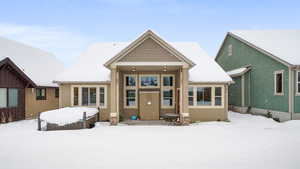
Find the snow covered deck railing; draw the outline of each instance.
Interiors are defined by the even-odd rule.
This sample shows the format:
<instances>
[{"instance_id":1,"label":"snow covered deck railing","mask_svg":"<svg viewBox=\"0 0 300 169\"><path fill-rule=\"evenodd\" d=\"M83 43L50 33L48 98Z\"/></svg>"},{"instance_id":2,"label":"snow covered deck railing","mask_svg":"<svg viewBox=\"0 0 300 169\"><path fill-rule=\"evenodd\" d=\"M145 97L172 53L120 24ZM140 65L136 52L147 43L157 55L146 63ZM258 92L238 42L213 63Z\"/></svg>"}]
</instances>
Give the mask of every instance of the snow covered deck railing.
<instances>
[{"instance_id":1,"label":"snow covered deck railing","mask_svg":"<svg viewBox=\"0 0 300 169\"><path fill-rule=\"evenodd\" d=\"M90 128L94 126L95 122L99 121L99 115L100 109L95 108L81 107L65 107L67 108L63 108L44 112L40 113L39 117L38 118L38 130L70 130L77 129Z\"/></svg>"}]
</instances>

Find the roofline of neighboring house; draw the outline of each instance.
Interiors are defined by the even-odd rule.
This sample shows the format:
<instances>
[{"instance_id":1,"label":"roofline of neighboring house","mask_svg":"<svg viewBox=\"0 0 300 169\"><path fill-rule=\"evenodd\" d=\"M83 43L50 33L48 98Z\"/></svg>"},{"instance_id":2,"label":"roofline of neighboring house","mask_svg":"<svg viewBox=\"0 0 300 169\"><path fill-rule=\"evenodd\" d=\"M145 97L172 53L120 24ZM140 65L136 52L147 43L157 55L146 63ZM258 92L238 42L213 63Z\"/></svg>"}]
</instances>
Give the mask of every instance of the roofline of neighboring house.
<instances>
[{"instance_id":1,"label":"roofline of neighboring house","mask_svg":"<svg viewBox=\"0 0 300 169\"><path fill-rule=\"evenodd\" d=\"M23 79L23 80L27 81L27 84L26 88L28 85L28 88L31 84L31 88L32 87L34 88L38 86L22 71L9 57L6 57L6 58L0 61L0 66L7 64L8 64L13 67L13 68Z\"/></svg>"},{"instance_id":2,"label":"roofline of neighboring house","mask_svg":"<svg viewBox=\"0 0 300 169\"><path fill-rule=\"evenodd\" d=\"M266 55L272 58L280 63L281 63L288 67L293 67L296 65L293 65L283 60L269 52L259 47L258 47L252 43L251 43L248 41L230 32L228 32L225 37L222 43L220 48L219 49L215 58L216 61L217 59L220 55L219 55L221 51L221 49L222 49L227 38L228 37L230 36L249 46Z\"/></svg>"},{"instance_id":3,"label":"roofline of neighboring house","mask_svg":"<svg viewBox=\"0 0 300 169\"><path fill-rule=\"evenodd\" d=\"M163 44L161 46L170 52L174 55L179 59L184 61L190 65L191 67L195 66L195 63L186 57L180 52L173 47L168 43L161 38L152 31L150 30L148 30L132 42L126 47L120 51L120 52L110 59L103 65L108 68L109 68L110 65L115 62L119 60L124 56L134 49L145 40L146 40L148 36L158 43L159 43Z\"/></svg>"}]
</instances>

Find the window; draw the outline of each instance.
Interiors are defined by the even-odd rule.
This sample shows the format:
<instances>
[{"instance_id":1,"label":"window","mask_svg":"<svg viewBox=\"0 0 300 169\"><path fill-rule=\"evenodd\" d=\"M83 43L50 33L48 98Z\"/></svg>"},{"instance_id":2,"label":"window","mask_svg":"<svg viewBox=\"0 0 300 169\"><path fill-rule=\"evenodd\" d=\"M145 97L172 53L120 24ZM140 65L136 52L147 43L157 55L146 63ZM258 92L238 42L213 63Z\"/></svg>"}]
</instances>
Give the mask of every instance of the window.
<instances>
[{"instance_id":1,"label":"window","mask_svg":"<svg viewBox=\"0 0 300 169\"><path fill-rule=\"evenodd\" d=\"M83 87L82 90L82 105L86 106L87 104L88 106L88 99L89 101L88 92L88 88L87 87Z\"/></svg>"},{"instance_id":2,"label":"window","mask_svg":"<svg viewBox=\"0 0 300 169\"><path fill-rule=\"evenodd\" d=\"M232 44L229 44L228 47L228 56L231 56L233 52L232 51L232 47L233 49Z\"/></svg>"},{"instance_id":3,"label":"window","mask_svg":"<svg viewBox=\"0 0 300 169\"><path fill-rule=\"evenodd\" d=\"M274 86L275 91L275 95L283 95L283 71L276 71L274 75L275 75L274 80L275 78L275 88Z\"/></svg>"},{"instance_id":4,"label":"window","mask_svg":"<svg viewBox=\"0 0 300 169\"><path fill-rule=\"evenodd\" d=\"M189 106L193 106L194 104L194 102L193 89L194 91L193 87L189 87L188 90L188 98Z\"/></svg>"},{"instance_id":5,"label":"window","mask_svg":"<svg viewBox=\"0 0 300 169\"><path fill-rule=\"evenodd\" d=\"M126 86L136 86L136 77L133 75L127 75L126 74L125 79Z\"/></svg>"},{"instance_id":6,"label":"window","mask_svg":"<svg viewBox=\"0 0 300 169\"><path fill-rule=\"evenodd\" d=\"M82 87L82 105L87 106L91 106L96 105L96 88L94 87Z\"/></svg>"},{"instance_id":7,"label":"window","mask_svg":"<svg viewBox=\"0 0 300 169\"><path fill-rule=\"evenodd\" d=\"M104 87L100 87L99 90L99 95L100 93L99 100L100 98L99 105L103 107L105 106L105 88Z\"/></svg>"},{"instance_id":8,"label":"window","mask_svg":"<svg viewBox=\"0 0 300 169\"><path fill-rule=\"evenodd\" d=\"M79 92L78 87L74 87L73 90L73 104L74 106L78 106L79 100Z\"/></svg>"},{"instance_id":9,"label":"window","mask_svg":"<svg viewBox=\"0 0 300 169\"><path fill-rule=\"evenodd\" d=\"M0 88L0 108L3 108L7 107L7 89L5 88Z\"/></svg>"},{"instance_id":10,"label":"window","mask_svg":"<svg viewBox=\"0 0 300 169\"><path fill-rule=\"evenodd\" d=\"M172 74L163 74L161 78L162 83L161 96L162 108L174 108L174 98L175 84L174 86L175 80L175 76Z\"/></svg>"},{"instance_id":11,"label":"window","mask_svg":"<svg viewBox=\"0 0 300 169\"><path fill-rule=\"evenodd\" d=\"M17 107L18 105L18 89L15 89L11 88L9 89L8 90L8 107Z\"/></svg>"},{"instance_id":12,"label":"window","mask_svg":"<svg viewBox=\"0 0 300 169\"><path fill-rule=\"evenodd\" d=\"M220 87L215 87L215 106L221 106L222 104L222 88Z\"/></svg>"},{"instance_id":13,"label":"window","mask_svg":"<svg viewBox=\"0 0 300 169\"><path fill-rule=\"evenodd\" d=\"M130 90L126 90L126 107L135 107L136 105L136 90L134 90L128 89Z\"/></svg>"},{"instance_id":14,"label":"window","mask_svg":"<svg viewBox=\"0 0 300 169\"><path fill-rule=\"evenodd\" d=\"M0 88L0 108L14 107L18 107L18 103L19 95L18 97L19 93L18 92L19 90L15 88Z\"/></svg>"},{"instance_id":15,"label":"window","mask_svg":"<svg viewBox=\"0 0 300 169\"><path fill-rule=\"evenodd\" d=\"M300 96L300 71L297 71L297 94L299 94Z\"/></svg>"},{"instance_id":16,"label":"window","mask_svg":"<svg viewBox=\"0 0 300 169\"><path fill-rule=\"evenodd\" d=\"M163 90L163 106L170 107L174 106L173 105L173 90L171 89L166 89L168 90Z\"/></svg>"},{"instance_id":17,"label":"window","mask_svg":"<svg viewBox=\"0 0 300 169\"><path fill-rule=\"evenodd\" d=\"M171 76L163 76L163 86L173 86L173 78L175 77Z\"/></svg>"},{"instance_id":18,"label":"window","mask_svg":"<svg viewBox=\"0 0 300 169\"><path fill-rule=\"evenodd\" d=\"M159 76L157 75L140 75L140 87L144 88L146 87L150 88L148 87L158 87L159 85Z\"/></svg>"},{"instance_id":19,"label":"window","mask_svg":"<svg viewBox=\"0 0 300 169\"><path fill-rule=\"evenodd\" d=\"M55 88L55 98L58 98L59 96L59 88Z\"/></svg>"},{"instance_id":20,"label":"window","mask_svg":"<svg viewBox=\"0 0 300 169\"><path fill-rule=\"evenodd\" d=\"M137 75L133 74L129 74L131 75L124 75L124 107L127 108L136 108L137 106L137 88Z\"/></svg>"},{"instance_id":21,"label":"window","mask_svg":"<svg viewBox=\"0 0 300 169\"><path fill-rule=\"evenodd\" d=\"M208 107L223 108L224 106L223 102L224 98L223 92L224 88L223 86L204 86L197 85L193 86L189 86L188 91L188 102L189 106L196 107L200 107L198 108L204 107Z\"/></svg>"},{"instance_id":22,"label":"window","mask_svg":"<svg viewBox=\"0 0 300 169\"><path fill-rule=\"evenodd\" d=\"M73 106L86 106L97 107L106 108L106 90L107 90L105 85L75 85L71 87L72 91L71 92L71 101Z\"/></svg>"},{"instance_id":23,"label":"window","mask_svg":"<svg viewBox=\"0 0 300 169\"><path fill-rule=\"evenodd\" d=\"M36 100L46 100L46 88L36 88Z\"/></svg>"},{"instance_id":24,"label":"window","mask_svg":"<svg viewBox=\"0 0 300 169\"><path fill-rule=\"evenodd\" d=\"M211 105L211 87L197 87L197 105Z\"/></svg>"}]
</instances>

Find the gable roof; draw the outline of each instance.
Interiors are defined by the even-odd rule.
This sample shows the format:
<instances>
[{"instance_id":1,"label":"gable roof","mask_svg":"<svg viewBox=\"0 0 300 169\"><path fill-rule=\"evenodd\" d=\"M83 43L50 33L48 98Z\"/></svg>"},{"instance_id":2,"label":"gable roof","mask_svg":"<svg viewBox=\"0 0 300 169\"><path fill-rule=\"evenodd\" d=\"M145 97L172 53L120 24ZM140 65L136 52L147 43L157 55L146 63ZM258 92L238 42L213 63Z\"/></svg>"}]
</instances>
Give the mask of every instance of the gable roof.
<instances>
[{"instance_id":1,"label":"gable roof","mask_svg":"<svg viewBox=\"0 0 300 169\"><path fill-rule=\"evenodd\" d=\"M135 49L137 47L147 39L150 38L176 57L180 60L185 62L189 64L191 67L195 65L194 63L180 52L173 47L165 41L152 31L150 30L148 30L140 36L135 40L129 44L119 52L113 57L107 61L104 65L107 67L113 63L118 61L122 59L127 54L131 51Z\"/></svg>"},{"instance_id":2,"label":"gable roof","mask_svg":"<svg viewBox=\"0 0 300 169\"><path fill-rule=\"evenodd\" d=\"M125 42L105 42L103 43L97 43L92 45L83 53L79 57L76 63L70 67L66 69L63 73L59 74L55 80L57 82L64 83L73 82L71 83L82 82L90 83L101 82L110 82L110 70L102 64L105 63L129 45L131 43ZM220 82L225 83L233 81L220 66L210 57L206 53L196 42L169 42L170 45L181 53L196 65L189 70L190 73L189 80L193 82Z\"/></svg>"},{"instance_id":3,"label":"gable roof","mask_svg":"<svg viewBox=\"0 0 300 169\"><path fill-rule=\"evenodd\" d=\"M8 57L33 81L36 85L41 86L58 86L52 82L57 74L63 71L63 64L52 54L30 46L15 41L0 37L0 61Z\"/></svg>"},{"instance_id":4,"label":"gable roof","mask_svg":"<svg viewBox=\"0 0 300 169\"><path fill-rule=\"evenodd\" d=\"M230 35L247 44L255 48L287 66L300 65L300 55L299 51L300 37L300 30L237 30L229 32L229 36Z\"/></svg>"},{"instance_id":5,"label":"gable roof","mask_svg":"<svg viewBox=\"0 0 300 169\"><path fill-rule=\"evenodd\" d=\"M7 65L11 66L14 70L19 76L21 79L27 83L28 87L36 87L36 85L23 71L8 58L4 58L6 59L0 60L0 69L3 66Z\"/></svg>"}]
</instances>

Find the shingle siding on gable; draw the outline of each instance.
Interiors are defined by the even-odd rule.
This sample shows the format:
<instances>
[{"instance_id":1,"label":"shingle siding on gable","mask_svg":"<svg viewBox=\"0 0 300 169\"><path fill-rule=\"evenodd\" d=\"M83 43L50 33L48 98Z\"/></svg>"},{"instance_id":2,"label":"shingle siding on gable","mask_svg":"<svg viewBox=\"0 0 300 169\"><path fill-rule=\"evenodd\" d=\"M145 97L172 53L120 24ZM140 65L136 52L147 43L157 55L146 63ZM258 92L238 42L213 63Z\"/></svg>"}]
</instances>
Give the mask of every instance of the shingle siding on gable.
<instances>
[{"instance_id":1,"label":"shingle siding on gable","mask_svg":"<svg viewBox=\"0 0 300 169\"><path fill-rule=\"evenodd\" d=\"M124 62L158 62L156 61L163 62L176 62L181 61L173 55L172 54L162 47L156 42L150 38L149 38L143 42L133 50L126 55L126 56L119 61Z\"/></svg>"},{"instance_id":2,"label":"shingle siding on gable","mask_svg":"<svg viewBox=\"0 0 300 169\"><path fill-rule=\"evenodd\" d=\"M240 41L228 35L216 59L216 60L226 72L233 69L239 68L246 65L252 65L252 69L249 74L245 76L245 82L246 86L251 82L250 94L245 88L245 105L251 101L251 107L280 111L284 112L288 112L288 80L289 82L288 73L289 75L288 67L276 61L270 57L262 53ZM284 70L284 96L274 96L274 70ZM232 44L232 55L228 57L228 52L227 48L229 44ZM247 99L249 94L251 95L251 100ZM230 96L229 103L232 98ZM249 78L252 80L249 82ZM228 92L231 93L231 91Z\"/></svg>"}]
</instances>

